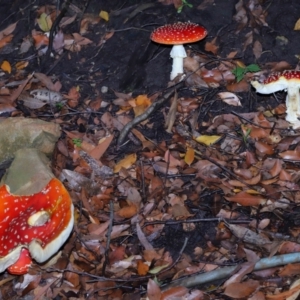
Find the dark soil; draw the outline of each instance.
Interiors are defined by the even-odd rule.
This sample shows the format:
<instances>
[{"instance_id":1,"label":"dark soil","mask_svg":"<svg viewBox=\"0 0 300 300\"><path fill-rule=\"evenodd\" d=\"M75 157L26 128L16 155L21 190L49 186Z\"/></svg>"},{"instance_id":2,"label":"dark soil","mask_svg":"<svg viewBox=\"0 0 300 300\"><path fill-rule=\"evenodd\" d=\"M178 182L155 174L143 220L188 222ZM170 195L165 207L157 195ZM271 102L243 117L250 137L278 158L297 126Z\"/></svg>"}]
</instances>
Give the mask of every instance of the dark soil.
<instances>
[{"instance_id":1,"label":"dark soil","mask_svg":"<svg viewBox=\"0 0 300 300\"><path fill-rule=\"evenodd\" d=\"M10 24L19 20L13 43L1 50L1 59L9 58L17 61L32 55L30 63L31 71L41 71L58 77L63 83L65 90L75 84L79 84L87 96L91 97L100 90L101 86L106 86L113 90L138 93L152 93L165 88L168 82L171 65L171 61L169 55L170 47L158 45L150 41L150 34L153 29L164 24L179 21L191 21L202 25L208 29L207 39L186 47L196 52L204 53L204 43L217 36L219 47L219 56L225 58L227 54L233 51L238 51L237 56L246 64L254 63L263 64L268 62L285 60L295 67L298 61L300 42L300 32L291 30L299 17L300 5L298 0L284 1L279 0L267 1L260 1L267 12L266 26L257 26L255 31L254 40L259 40L263 48L263 53L257 62L250 47L243 50L246 35L249 30L248 26L237 34L238 23L234 19L236 0L216 0L214 5L208 5L204 11L196 9L203 1L190 0L193 8L185 7L181 13L177 13L172 5L165 6L155 1L102 1L90 0L86 12L93 13L103 10L110 12L110 22L101 21L98 25L93 25L87 37L94 41L94 44L77 53L71 53L68 57L64 57L55 65L57 58L51 58L46 61L38 58L35 52L18 55L18 49L23 37L29 35L33 27L36 5L51 4L56 5L56 1L35 1L31 2L18 0L14 1L0 0L0 31ZM115 30L114 36L105 43L100 50L97 45L103 34L111 30ZM75 23L66 28L66 33L74 32L75 27L80 25ZM74 1L72 3L82 9L87 1ZM288 42L283 46L279 37L285 37ZM147 8L146 3L152 3L151 7ZM96 85L95 89L90 88L92 83ZM206 53L209 57L212 53Z\"/></svg>"}]
</instances>

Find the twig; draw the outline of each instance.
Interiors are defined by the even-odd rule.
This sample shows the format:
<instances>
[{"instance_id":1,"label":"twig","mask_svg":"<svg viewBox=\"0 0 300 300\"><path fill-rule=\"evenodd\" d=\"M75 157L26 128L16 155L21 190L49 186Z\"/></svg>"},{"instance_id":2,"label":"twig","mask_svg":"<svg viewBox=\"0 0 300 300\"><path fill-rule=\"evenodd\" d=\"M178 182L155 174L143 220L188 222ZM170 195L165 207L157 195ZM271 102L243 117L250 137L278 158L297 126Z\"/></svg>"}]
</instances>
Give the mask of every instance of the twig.
<instances>
[{"instance_id":1,"label":"twig","mask_svg":"<svg viewBox=\"0 0 300 300\"><path fill-rule=\"evenodd\" d=\"M135 126L148 118L154 112L160 108L169 98L175 91L178 87L178 85L184 84L181 82L176 86L174 86L172 90L168 92L164 95L157 101L156 102L151 104L147 110L142 114L133 119L133 120L125 125L120 133L117 143L119 147L122 145L130 130Z\"/></svg>"},{"instance_id":2,"label":"twig","mask_svg":"<svg viewBox=\"0 0 300 300\"><path fill-rule=\"evenodd\" d=\"M48 48L44 59L44 63L48 61L53 48L54 33L56 28L59 24L63 17L67 11L70 4L71 4L72 0L66 0L60 13L55 20L52 25L50 30L49 39L49 43Z\"/></svg>"},{"instance_id":3,"label":"twig","mask_svg":"<svg viewBox=\"0 0 300 300\"><path fill-rule=\"evenodd\" d=\"M110 221L107 233L106 235L107 239L105 253L105 260L103 264L102 271L103 276L105 276L105 271L107 263L109 263L109 256L108 258L110 243L112 230L113 224L113 202L111 199L110 204Z\"/></svg>"},{"instance_id":4,"label":"twig","mask_svg":"<svg viewBox=\"0 0 300 300\"><path fill-rule=\"evenodd\" d=\"M234 266L226 267L208 272L195 275L195 274L188 277L182 278L174 281L169 284L163 286L163 291L171 287L182 286L188 287L192 287L208 283L217 280L223 279L227 277L232 275L238 265ZM295 253L286 254L282 255L274 256L270 258L264 258L257 262L254 267L253 271L257 271L280 266L288 264L300 262L300 251Z\"/></svg>"}]
</instances>

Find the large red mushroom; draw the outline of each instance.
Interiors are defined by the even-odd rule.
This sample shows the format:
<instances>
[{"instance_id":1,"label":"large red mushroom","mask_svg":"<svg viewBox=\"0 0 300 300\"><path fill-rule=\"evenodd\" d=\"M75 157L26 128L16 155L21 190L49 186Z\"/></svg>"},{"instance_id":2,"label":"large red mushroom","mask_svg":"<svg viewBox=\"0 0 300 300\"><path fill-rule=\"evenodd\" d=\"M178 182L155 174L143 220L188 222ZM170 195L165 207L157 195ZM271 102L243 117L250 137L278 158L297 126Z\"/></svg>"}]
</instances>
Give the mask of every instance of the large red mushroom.
<instances>
[{"instance_id":1,"label":"large red mushroom","mask_svg":"<svg viewBox=\"0 0 300 300\"><path fill-rule=\"evenodd\" d=\"M40 263L44 262L57 252L68 238L72 230L74 222L74 218L73 214L74 208L69 194L61 182L54 177L41 192L28 196L18 196L14 195L9 192L9 187L5 185L0 188L0 273L7 269L11 274L26 274L33 258Z\"/></svg>"},{"instance_id":2,"label":"large red mushroom","mask_svg":"<svg viewBox=\"0 0 300 300\"><path fill-rule=\"evenodd\" d=\"M297 127L299 126L299 122L298 117L300 117L300 99L299 95L300 81L300 71L287 70L281 73L273 73L261 83L259 81L255 80L251 82L252 86L256 89L256 92L263 94L270 94L279 91L283 90L287 91L286 104L286 120L291 123L292 123Z\"/></svg>"},{"instance_id":3,"label":"large red mushroom","mask_svg":"<svg viewBox=\"0 0 300 300\"><path fill-rule=\"evenodd\" d=\"M170 55L173 59L173 64L171 73L170 78L172 80L180 74L183 74L183 58L187 57L183 44L189 43L193 43L202 40L208 34L205 28L197 24L189 22L179 22L174 24L168 24L157 28L152 32L151 36L151 40L155 42L160 44L173 45Z\"/></svg>"}]
</instances>

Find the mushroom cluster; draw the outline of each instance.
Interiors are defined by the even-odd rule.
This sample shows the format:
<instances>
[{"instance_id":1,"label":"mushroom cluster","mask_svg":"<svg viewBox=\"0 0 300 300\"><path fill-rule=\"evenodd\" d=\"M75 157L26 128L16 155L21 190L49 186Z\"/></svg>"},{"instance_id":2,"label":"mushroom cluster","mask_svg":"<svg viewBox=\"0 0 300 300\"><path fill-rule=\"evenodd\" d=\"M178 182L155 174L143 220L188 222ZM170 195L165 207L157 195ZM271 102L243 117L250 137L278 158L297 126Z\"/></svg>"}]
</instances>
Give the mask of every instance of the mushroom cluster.
<instances>
[{"instance_id":1,"label":"mushroom cluster","mask_svg":"<svg viewBox=\"0 0 300 300\"><path fill-rule=\"evenodd\" d=\"M300 117L300 99L299 95L300 81L300 71L288 70L281 73L273 73L266 79L261 83L256 80L251 82L252 86L256 89L256 92L263 94L270 94L279 91L283 90L287 91L286 104L286 120L291 123L299 125L298 117Z\"/></svg>"},{"instance_id":2,"label":"mushroom cluster","mask_svg":"<svg viewBox=\"0 0 300 300\"><path fill-rule=\"evenodd\" d=\"M183 44L196 42L202 40L207 34L206 29L200 25L189 22L179 22L174 24L169 24L156 28L152 33L150 38L153 41L160 44L173 45L170 55L173 59L173 64L171 73L170 78L172 80L180 74L183 74L183 58L187 57Z\"/></svg>"},{"instance_id":3,"label":"mushroom cluster","mask_svg":"<svg viewBox=\"0 0 300 300\"><path fill-rule=\"evenodd\" d=\"M0 253L0 272L4 272L7 268L10 273L19 275L27 273L33 259L40 263L44 262L57 252L67 239L72 231L74 220L73 212L74 208L69 194L61 182L54 177L41 192L28 196L17 196L10 193L8 186L4 185L0 188L0 238L1 242Z\"/></svg>"}]
</instances>

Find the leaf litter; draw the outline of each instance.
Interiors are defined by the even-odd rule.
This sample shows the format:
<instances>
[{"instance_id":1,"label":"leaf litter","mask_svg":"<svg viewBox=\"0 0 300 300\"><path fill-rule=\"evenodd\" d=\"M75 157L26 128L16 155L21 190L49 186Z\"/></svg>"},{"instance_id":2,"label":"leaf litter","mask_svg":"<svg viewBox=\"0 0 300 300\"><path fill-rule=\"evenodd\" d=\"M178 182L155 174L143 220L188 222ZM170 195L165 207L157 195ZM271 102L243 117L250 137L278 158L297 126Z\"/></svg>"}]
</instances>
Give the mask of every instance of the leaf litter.
<instances>
[{"instance_id":1,"label":"leaf litter","mask_svg":"<svg viewBox=\"0 0 300 300\"><path fill-rule=\"evenodd\" d=\"M66 10L50 5L35 7L35 19L22 37L15 38L21 21L13 21L1 24L0 39L0 51L7 56L1 61L0 98L0 112L3 117L20 116L50 120L61 125L63 132L52 161L54 173L62 180L71 193L76 210L73 234L58 254L44 265L34 264L29 273L12 281L7 273L1 275L1 293L7 297L13 289L16 297L33 297L37 299L130 299L174 299L179 296L188 299L225 299L232 298L263 299L290 299L297 297L298 289L299 239L298 204L300 200L298 164L300 160L299 131L291 128L285 117L284 95L280 92L273 95L259 96L251 88L250 81L254 78L265 79L272 72L279 72L296 67L293 59L270 59L263 57L271 50L258 35L263 30L271 34L271 21L268 17L275 14L273 6L257 0L230 2L235 12L231 17L228 32L241 38L231 49L224 47L225 34L220 25L217 32L210 24L210 36L203 41L201 51L195 46L188 48L188 56L184 61L185 83L170 84L167 90L167 80L157 75L167 74L165 68L153 69L149 77L160 82L155 89L139 89L137 82L130 82L134 88L120 88L106 80L104 76L118 78L90 61L104 54L105 47L126 33L136 29L135 22L163 11L181 17L194 12L212 12L212 8L222 11L217 1L205 1L200 5L190 1L163 1L147 6L139 4L113 9L101 4L96 13L85 13L84 7L75 1ZM283 32L274 37L279 48L285 46L289 37ZM296 256L286 263L272 263L280 254ZM199 274L213 277L209 280L201 278L201 284L189 283L189 278L196 281ZM128 59L131 77L139 78L137 71ZM60 60L65 67L72 61L78 69L60 69ZM35 54L45 67L40 69L30 56ZM123 29L111 22L124 16ZM151 65L157 64L156 58L165 55L163 51L155 53ZM296 17L289 30L300 30ZM114 57L121 50L109 53L119 64L121 58ZM60 15L60 31L54 28ZM263 258L266 265L259 268Z\"/></svg>"}]
</instances>

